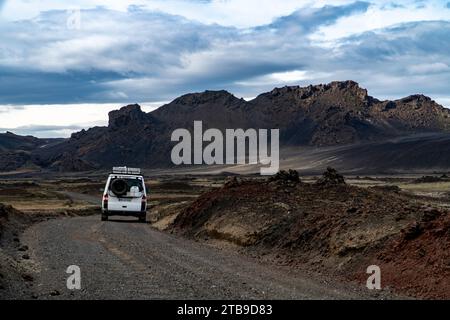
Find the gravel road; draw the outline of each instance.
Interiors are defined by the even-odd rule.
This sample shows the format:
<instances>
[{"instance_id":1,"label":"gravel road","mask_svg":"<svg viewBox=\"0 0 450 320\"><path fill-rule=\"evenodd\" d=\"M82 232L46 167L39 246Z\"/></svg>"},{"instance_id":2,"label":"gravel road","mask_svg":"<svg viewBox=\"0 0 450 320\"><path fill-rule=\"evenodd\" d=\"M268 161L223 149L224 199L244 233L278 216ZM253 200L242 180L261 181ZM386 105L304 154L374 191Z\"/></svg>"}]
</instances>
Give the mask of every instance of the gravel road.
<instances>
[{"instance_id":1,"label":"gravel road","mask_svg":"<svg viewBox=\"0 0 450 320\"><path fill-rule=\"evenodd\" d=\"M276 299L331 299L364 298L359 290L346 286L337 287L284 268L264 265L250 258L230 252L218 250L214 248L152 229L149 225L136 223L134 219L122 218L102 223L98 217L92 216L53 220L37 224L29 228L22 237L22 242L29 246L29 251L35 271L33 289L39 299L55 298L74 299ZM81 269L81 290L69 291L66 286L67 275L66 268L70 265L78 265Z\"/></svg>"},{"instance_id":2,"label":"gravel road","mask_svg":"<svg viewBox=\"0 0 450 320\"><path fill-rule=\"evenodd\" d=\"M100 221L100 216L90 216L50 220L36 224L28 228L21 237L21 242L29 247L28 253L31 259L27 262L34 278L32 288L34 298L45 299L342 299L371 298L367 290L343 284L336 284L317 279L286 267L274 267L234 252L216 249L207 245L155 230L150 225L137 222L135 218L122 217L105 222ZM81 290L68 290L66 284L69 275L65 270L71 265L78 265L81 270ZM71 197L95 203L98 198L71 193Z\"/></svg>"}]
</instances>

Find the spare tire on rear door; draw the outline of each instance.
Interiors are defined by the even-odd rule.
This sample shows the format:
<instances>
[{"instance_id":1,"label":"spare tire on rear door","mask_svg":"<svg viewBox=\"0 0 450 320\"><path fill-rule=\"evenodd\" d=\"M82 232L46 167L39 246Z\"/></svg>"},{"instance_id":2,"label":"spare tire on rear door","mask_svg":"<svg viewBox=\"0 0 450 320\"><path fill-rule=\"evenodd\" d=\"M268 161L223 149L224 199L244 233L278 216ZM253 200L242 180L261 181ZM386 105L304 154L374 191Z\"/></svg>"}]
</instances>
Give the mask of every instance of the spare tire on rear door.
<instances>
[{"instance_id":1,"label":"spare tire on rear door","mask_svg":"<svg viewBox=\"0 0 450 320\"><path fill-rule=\"evenodd\" d=\"M128 185L126 181L122 179L114 179L111 184L111 191L117 196L122 196L126 194L127 193Z\"/></svg>"}]
</instances>

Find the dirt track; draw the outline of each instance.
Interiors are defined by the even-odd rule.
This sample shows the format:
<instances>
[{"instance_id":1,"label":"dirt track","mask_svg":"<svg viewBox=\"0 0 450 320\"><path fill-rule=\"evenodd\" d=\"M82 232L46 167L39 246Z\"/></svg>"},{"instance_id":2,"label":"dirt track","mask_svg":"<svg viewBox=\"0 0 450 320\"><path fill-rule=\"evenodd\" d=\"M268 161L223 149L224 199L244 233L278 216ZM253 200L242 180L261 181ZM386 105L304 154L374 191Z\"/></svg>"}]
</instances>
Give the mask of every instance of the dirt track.
<instances>
[{"instance_id":1,"label":"dirt track","mask_svg":"<svg viewBox=\"0 0 450 320\"><path fill-rule=\"evenodd\" d=\"M25 267L29 276L27 289L7 298L68 299L334 299L387 298L385 293L370 292L364 288L336 282L331 279L313 277L308 273L286 267L275 267L229 250L219 250L204 244L155 230L150 225L138 223L136 218L114 218L107 222L101 222L98 214L94 216L54 219L32 225L20 237L20 243L29 247L26 252L29 258L20 263ZM66 286L68 275L65 270L71 265L78 265L81 269L81 290L69 290ZM82 200L92 203L98 203L98 197L70 192L66 194L75 200Z\"/></svg>"},{"instance_id":2,"label":"dirt track","mask_svg":"<svg viewBox=\"0 0 450 320\"><path fill-rule=\"evenodd\" d=\"M249 258L236 254L219 250L154 230L149 225L136 223L134 218L123 218L107 222L101 222L98 216L53 220L37 224L28 229L22 237L22 242L28 245L31 258L30 262L35 268L33 287L36 297L42 299L64 298L69 299L236 299L244 298L253 299L304 299L367 298L367 292L363 289L356 289L350 286L328 284L322 280L315 280L306 275L287 269L263 265ZM69 291L66 287L66 268L70 265L77 265L81 268L82 290Z\"/></svg>"}]
</instances>

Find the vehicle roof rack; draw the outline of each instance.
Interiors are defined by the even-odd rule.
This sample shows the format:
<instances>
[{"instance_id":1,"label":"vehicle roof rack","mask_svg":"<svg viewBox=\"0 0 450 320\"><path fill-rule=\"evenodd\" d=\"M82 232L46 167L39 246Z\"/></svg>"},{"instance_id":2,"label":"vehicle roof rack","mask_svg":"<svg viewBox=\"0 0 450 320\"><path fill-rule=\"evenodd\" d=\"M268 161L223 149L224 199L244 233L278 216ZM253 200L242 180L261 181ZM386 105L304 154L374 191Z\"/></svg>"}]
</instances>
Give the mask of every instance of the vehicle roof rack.
<instances>
[{"instance_id":1,"label":"vehicle roof rack","mask_svg":"<svg viewBox=\"0 0 450 320\"><path fill-rule=\"evenodd\" d=\"M129 168L125 166L123 167L113 167L112 173L117 174L141 174L141 169L139 168Z\"/></svg>"}]
</instances>

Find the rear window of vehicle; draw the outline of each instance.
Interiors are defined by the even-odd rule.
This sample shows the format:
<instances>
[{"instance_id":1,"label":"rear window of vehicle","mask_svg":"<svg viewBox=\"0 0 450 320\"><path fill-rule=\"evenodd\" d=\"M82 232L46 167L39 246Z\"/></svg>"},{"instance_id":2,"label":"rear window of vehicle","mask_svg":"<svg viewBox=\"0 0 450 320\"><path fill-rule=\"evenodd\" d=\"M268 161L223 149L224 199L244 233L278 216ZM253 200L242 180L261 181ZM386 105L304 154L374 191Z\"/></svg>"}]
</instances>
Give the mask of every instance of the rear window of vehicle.
<instances>
[{"instance_id":1,"label":"rear window of vehicle","mask_svg":"<svg viewBox=\"0 0 450 320\"><path fill-rule=\"evenodd\" d=\"M124 178L119 177L115 178L112 178L109 185L109 190L111 190L111 187L113 183L116 179L124 180L127 184L127 192L129 192L131 188L135 186L138 187L140 192L143 192L143 183L141 178Z\"/></svg>"}]
</instances>

